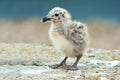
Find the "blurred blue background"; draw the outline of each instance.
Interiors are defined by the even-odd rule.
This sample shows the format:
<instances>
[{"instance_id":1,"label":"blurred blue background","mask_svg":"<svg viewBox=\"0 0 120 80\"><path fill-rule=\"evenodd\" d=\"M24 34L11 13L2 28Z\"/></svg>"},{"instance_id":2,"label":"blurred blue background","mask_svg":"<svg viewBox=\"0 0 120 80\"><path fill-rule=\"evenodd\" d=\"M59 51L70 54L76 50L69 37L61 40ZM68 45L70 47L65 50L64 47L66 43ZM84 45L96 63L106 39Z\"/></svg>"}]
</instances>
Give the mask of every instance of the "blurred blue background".
<instances>
[{"instance_id":1,"label":"blurred blue background","mask_svg":"<svg viewBox=\"0 0 120 80\"><path fill-rule=\"evenodd\" d=\"M46 16L49 11L53 8L57 6L67 9L71 14L73 19L78 20L79 20L87 25L88 27L90 38L90 46L93 47L97 48L116 49L120 49L120 39L120 0L0 0L0 43L43 43L47 43L49 42L48 31L49 27L49 23L44 23L40 22L40 19Z\"/></svg>"},{"instance_id":2,"label":"blurred blue background","mask_svg":"<svg viewBox=\"0 0 120 80\"><path fill-rule=\"evenodd\" d=\"M73 18L78 19L87 20L92 18L93 19L95 18L100 19L115 20L120 21L120 0L0 0L0 18L21 18L38 17L43 17L47 14L50 9L56 6L59 6L65 8L71 13Z\"/></svg>"}]
</instances>

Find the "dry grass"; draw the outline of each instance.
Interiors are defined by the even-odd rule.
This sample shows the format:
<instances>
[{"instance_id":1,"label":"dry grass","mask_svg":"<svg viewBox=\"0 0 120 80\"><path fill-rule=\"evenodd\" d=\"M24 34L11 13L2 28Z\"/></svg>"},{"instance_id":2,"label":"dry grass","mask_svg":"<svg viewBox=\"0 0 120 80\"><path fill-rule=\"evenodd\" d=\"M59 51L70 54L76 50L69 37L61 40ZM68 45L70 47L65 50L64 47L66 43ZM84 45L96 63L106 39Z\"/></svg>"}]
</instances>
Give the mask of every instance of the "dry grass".
<instances>
[{"instance_id":1,"label":"dry grass","mask_svg":"<svg viewBox=\"0 0 120 80\"><path fill-rule=\"evenodd\" d=\"M0 42L3 43L42 43L49 42L48 34L49 24L51 23L42 23L41 24L40 19L34 18L30 19L23 19L9 20L1 19L0 22ZM119 38L120 30L120 24L113 22L107 22L100 20L91 20L84 22L88 25L91 41L91 47L101 48L112 49L120 49L120 45L117 44L120 44L120 36Z\"/></svg>"}]
</instances>

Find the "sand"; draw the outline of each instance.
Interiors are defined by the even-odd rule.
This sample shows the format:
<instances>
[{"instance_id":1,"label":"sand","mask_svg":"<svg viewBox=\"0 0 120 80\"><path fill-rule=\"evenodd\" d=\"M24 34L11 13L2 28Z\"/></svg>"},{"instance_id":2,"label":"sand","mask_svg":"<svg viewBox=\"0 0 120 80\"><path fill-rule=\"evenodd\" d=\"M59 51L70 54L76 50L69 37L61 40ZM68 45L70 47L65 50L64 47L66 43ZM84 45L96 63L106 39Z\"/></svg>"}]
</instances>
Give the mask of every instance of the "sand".
<instances>
[{"instance_id":1,"label":"sand","mask_svg":"<svg viewBox=\"0 0 120 80\"><path fill-rule=\"evenodd\" d=\"M78 80L76 79L83 80L119 80L120 78L120 51L118 50L110 50L100 49L90 48L84 55L81 59L78 65L79 69L78 71L70 71L62 69L52 69L47 66L49 65L59 63L64 57L64 55L56 52L54 48L50 45L52 44L37 44L33 43L29 44L23 43L16 43L12 44L2 43L0 45L0 80ZM70 58L67 60L67 64L71 64L76 60Z\"/></svg>"}]
</instances>

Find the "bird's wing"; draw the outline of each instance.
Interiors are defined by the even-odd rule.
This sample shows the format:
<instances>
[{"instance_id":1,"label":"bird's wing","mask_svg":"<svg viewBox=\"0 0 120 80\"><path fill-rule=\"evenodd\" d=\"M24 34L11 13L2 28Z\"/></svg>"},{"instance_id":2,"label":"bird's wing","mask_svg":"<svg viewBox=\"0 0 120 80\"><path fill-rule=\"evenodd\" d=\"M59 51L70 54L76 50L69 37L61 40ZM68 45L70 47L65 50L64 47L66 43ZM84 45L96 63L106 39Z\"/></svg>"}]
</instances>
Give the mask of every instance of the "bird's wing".
<instances>
[{"instance_id":1,"label":"bird's wing","mask_svg":"<svg viewBox=\"0 0 120 80\"><path fill-rule=\"evenodd\" d=\"M79 46L83 45L84 44L85 45L86 44L87 36L87 29L86 25L83 24L79 22L73 22L70 26L68 30L68 37L69 41L71 41L74 45Z\"/></svg>"}]
</instances>

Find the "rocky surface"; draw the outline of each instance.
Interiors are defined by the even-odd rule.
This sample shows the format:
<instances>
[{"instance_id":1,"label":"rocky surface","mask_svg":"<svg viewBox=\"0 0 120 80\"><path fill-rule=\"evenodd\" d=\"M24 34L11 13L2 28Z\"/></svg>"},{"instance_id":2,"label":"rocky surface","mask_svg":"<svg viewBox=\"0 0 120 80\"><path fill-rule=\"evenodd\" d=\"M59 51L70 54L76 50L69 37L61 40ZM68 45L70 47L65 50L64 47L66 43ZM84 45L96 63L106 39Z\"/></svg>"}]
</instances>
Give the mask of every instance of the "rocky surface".
<instances>
[{"instance_id":1,"label":"rocky surface","mask_svg":"<svg viewBox=\"0 0 120 80\"><path fill-rule=\"evenodd\" d=\"M78 71L70 71L62 69L51 69L47 66L52 64L59 63L64 57L64 55L56 52L52 46L43 44L26 44L22 43L16 44L9 44L1 43L0 46L0 80L78 80L76 79L83 80L120 80L120 51L118 50L110 50L100 49L90 48L84 55L81 59L78 65L79 69ZM70 58L67 60L67 64L71 64L76 60Z\"/></svg>"}]
</instances>

